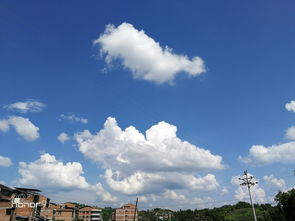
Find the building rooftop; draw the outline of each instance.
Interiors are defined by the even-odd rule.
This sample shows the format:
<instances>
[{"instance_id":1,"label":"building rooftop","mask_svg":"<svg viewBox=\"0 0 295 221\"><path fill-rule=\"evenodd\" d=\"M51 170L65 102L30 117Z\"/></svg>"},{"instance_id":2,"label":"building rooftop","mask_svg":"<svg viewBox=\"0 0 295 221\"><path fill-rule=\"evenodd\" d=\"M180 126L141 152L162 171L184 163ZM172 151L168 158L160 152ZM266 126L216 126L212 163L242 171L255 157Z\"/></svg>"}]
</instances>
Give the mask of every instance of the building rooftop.
<instances>
[{"instance_id":1,"label":"building rooftop","mask_svg":"<svg viewBox=\"0 0 295 221\"><path fill-rule=\"evenodd\" d=\"M41 190L37 189L26 188L14 187L17 191L18 190L26 192L43 192Z\"/></svg>"}]
</instances>

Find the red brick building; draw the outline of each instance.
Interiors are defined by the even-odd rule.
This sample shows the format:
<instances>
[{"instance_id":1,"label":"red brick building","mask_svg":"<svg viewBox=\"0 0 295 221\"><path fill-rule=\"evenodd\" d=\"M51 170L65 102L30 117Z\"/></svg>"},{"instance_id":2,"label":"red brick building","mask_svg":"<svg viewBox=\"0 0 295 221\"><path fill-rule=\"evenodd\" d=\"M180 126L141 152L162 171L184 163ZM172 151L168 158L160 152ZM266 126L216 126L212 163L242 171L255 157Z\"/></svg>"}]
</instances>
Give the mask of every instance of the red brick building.
<instances>
[{"instance_id":1,"label":"red brick building","mask_svg":"<svg viewBox=\"0 0 295 221\"><path fill-rule=\"evenodd\" d=\"M75 204L71 203L67 203L59 204L50 203L48 207L42 209L40 214L48 220L63 221L74 221L78 219L78 210Z\"/></svg>"},{"instance_id":2,"label":"red brick building","mask_svg":"<svg viewBox=\"0 0 295 221\"><path fill-rule=\"evenodd\" d=\"M0 221L12 221L16 220L31 221L44 220L44 218L41 214L41 209L48 207L50 199L40 194L41 191L36 189L21 188L17 188L17 187L13 189L6 186L0 184Z\"/></svg>"},{"instance_id":3,"label":"red brick building","mask_svg":"<svg viewBox=\"0 0 295 221\"><path fill-rule=\"evenodd\" d=\"M101 215L102 209L94 207L87 206L85 207L84 207L80 209L79 210L79 219L85 221L101 221L102 219Z\"/></svg>"},{"instance_id":4,"label":"red brick building","mask_svg":"<svg viewBox=\"0 0 295 221\"><path fill-rule=\"evenodd\" d=\"M127 204L126 204L121 207L116 209L114 214L113 215L113 220L116 221L138 221L138 210L137 210L135 205L130 203L129 203Z\"/></svg>"}]
</instances>

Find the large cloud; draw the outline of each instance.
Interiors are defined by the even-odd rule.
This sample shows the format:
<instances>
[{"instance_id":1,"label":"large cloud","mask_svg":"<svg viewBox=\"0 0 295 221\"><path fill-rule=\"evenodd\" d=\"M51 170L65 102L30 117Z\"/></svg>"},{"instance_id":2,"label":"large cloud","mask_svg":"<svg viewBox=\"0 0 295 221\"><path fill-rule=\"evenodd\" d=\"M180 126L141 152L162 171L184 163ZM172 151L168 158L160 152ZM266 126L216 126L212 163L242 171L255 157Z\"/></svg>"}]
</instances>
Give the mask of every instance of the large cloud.
<instances>
[{"instance_id":1,"label":"large cloud","mask_svg":"<svg viewBox=\"0 0 295 221\"><path fill-rule=\"evenodd\" d=\"M34 125L28 118L26 118L15 116L11 116L7 119L0 119L0 131L5 132L6 132L9 130L10 126L13 126L18 134L28 141L32 141L36 140L39 136L39 128Z\"/></svg>"},{"instance_id":2,"label":"large cloud","mask_svg":"<svg viewBox=\"0 0 295 221\"><path fill-rule=\"evenodd\" d=\"M113 25L107 25L105 32L96 40L95 39L94 44L99 44L101 47L101 53L106 54L106 62L109 63L115 59L120 59L124 67L130 70L135 78L151 81L159 84L167 82L172 82L176 75L181 72L185 72L190 76L195 76L199 75L205 71L204 62L200 57L194 57L191 59L184 55L179 55L172 53L172 49L167 47L163 48L152 38L145 34L143 30L139 31L130 24L126 23L123 23L117 27Z\"/></svg>"},{"instance_id":3,"label":"large cloud","mask_svg":"<svg viewBox=\"0 0 295 221\"><path fill-rule=\"evenodd\" d=\"M91 185L87 182L85 177L83 175L83 170L82 165L78 162L69 162L65 164L61 161L56 160L55 156L45 153L40 156L40 159L30 163L20 162L18 171L21 177L17 181L22 185L31 186L41 188L60 190L66 190L81 189L95 192L101 197L103 201L113 201L117 199L114 197L104 189L100 183L95 185Z\"/></svg>"},{"instance_id":4,"label":"large cloud","mask_svg":"<svg viewBox=\"0 0 295 221\"><path fill-rule=\"evenodd\" d=\"M7 157L1 156L0 157L0 167L8 167L12 165L11 159Z\"/></svg>"},{"instance_id":5,"label":"large cloud","mask_svg":"<svg viewBox=\"0 0 295 221\"><path fill-rule=\"evenodd\" d=\"M159 190L175 188L187 188L203 190L210 189L216 189L218 185L214 175L210 174L203 177L194 177L194 173L200 171L223 169L222 157L210 153L210 151L200 148L178 138L176 134L177 128L165 122L161 122L147 130L145 135L139 132L135 127L131 126L123 130L118 125L114 118L109 117L104 124L104 128L94 135L87 130L76 134L75 139L81 152L88 158L101 164L106 169L105 176L107 183L115 190L128 194L132 194Z\"/></svg>"},{"instance_id":6,"label":"large cloud","mask_svg":"<svg viewBox=\"0 0 295 221\"><path fill-rule=\"evenodd\" d=\"M22 102L18 102L3 106L8 110L15 111L22 113L33 112L40 112L47 106L44 103L30 99Z\"/></svg>"},{"instance_id":7,"label":"large cloud","mask_svg":"<svg viewBox=\"0 0 295 221\"><path fill-rule=\"evenodd\" d=\"M250 148L248 156L244 157L239 157L240 160L245 163L263 164L276 163L294 163L295 161L295 141L292 142L284 143L283 144L275 145L268 147L267 147L260 145L255 145Z\"/></svg>"}]
</instances>

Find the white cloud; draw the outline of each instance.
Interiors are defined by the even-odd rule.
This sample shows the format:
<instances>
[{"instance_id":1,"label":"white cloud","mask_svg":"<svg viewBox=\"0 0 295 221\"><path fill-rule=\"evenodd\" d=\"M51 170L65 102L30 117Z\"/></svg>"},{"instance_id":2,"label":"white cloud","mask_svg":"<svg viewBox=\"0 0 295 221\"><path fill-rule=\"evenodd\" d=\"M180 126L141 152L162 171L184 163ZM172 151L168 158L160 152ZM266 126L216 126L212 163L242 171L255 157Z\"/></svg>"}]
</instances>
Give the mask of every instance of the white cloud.
<instances>
[{"instance_id":1,"label":"white cloud","mask_svg":"<svg viewBox=\"0 0 295 221\"><path fill-rule=\"evenodd\" d=\"M11 116L7 119L4 119L0 120L0 131L5 132L6 132L9 130L10 126L13 126L18 134L28 141L32 141L36 140L39 136L39 128L34 125L28 118L26 118L15 116Z\"/></svg>"},{"instance_id":2,"label":"white cloud","mask_svg":"<svg viewBox=\"0 0 295 221\"><path fill-rule=\"evenodd\" d=\"M286 138L290 140L295 140L295 126L291 126L293 127L289 127L286 131Z\"/></svg>"},{"instance_id":3,"label":"white cloud","mask_svg":"<svg viewBox=\"0 0 295 221\"><path fill-rule=\"evenodd\" d=\"M77 162L68 162L67 164L63 164L63 162L56 160L55 156L45 153L40 156L40 159L30 163L20 162L19 165L19 174L22 176L19 180L20 184L25 185L30 185L46 187L52 187L75 188L89 188L89 184L87 183L85 179L82 175L84 173L82 169L82 165Z\"/></svg>"},{"instance_id":4,"label":"white cloud","mask_svg":"<svg viewBox=\"0 0 295 221\"><path fill-rule=\"evenodd\" d=\"M8 110L15 111L22 113L33 112L40 112L47 106L44 103L30 99L23 102L18 102L3 106Z\"/></svg>"},{"instance_id":5,"label":"white cloud","mask_svg":"<svg viewBox=\"0 0 295 221\"><path fill-rule=\"evenodd\" d=\"M187 198L185 196L181 194L177 194L175 191L171 190L166 190L164 193L164 197L172 200L179 201L183 201Z\"/></svg>"},{"instance_id":6,"label":"white cloud","mask_svg":"<svg viewBox=\"0 0 295 221\"><path fill-rule=\"evenodd\" d=\"M287 103L285 106L285 107L288 111L292 111L295 112L295 101L290 101L290 103Z\"/></svg>"},{"instance_id":7,"label":"white cloud","mask_svg":"<svg viewBox=\"0 0 295 221\"><path fill-rule=\"evenodd\" d=\"M66 115L62 114L61 113L60 118L63 119L73 122L76 122L84 124L87 124L88 123L88 119L84 118L82 118L78 117L73 114Z\"/></svg>"},{"instance_id":8,"label":"white cloud","mask_svg":"<svg viewBox=\"0 0 295 221\"><path fill-rule=\"evenodd\" d=\"M104 124L104 128L96 134L92 135L88 130L75 134L75 139L78 145L79 150L88 158L96 162L100 163L105 170L105 176L106 181L111 188L126 194L145 193L156 191L164 191L165 189L182 188L187 188L199 190L212 190L217 188L219 184L216 180L214 175L210 174L203 177L195 177L193 173L200 171L209 170L223 169L222 157L210 153L210 151L203 149L180 139L176 135L177 128L165 122L161 122L147 130L145 135L139 132L135 127L131 126L123 130L118 126L115 119L109 117Z\"/></svg>"},{"instance_id":9,"label":"white cloud","mask_svg":"<svg viewBox=\"0 0 295 221\"><path fill-rule=\"evenodd\" d=\"M101 196L102 200L102 201L109 202L117 202L118 200L118 198L114 196L113 196L108 192L104 189L101 183L100 183L96 184L96 185L92 187L95 191L98 196Z\"/></svg>"},{"instance_id":10,"label":"white cloud","mask_svg":"<svg viewBox=\"0 0 295 221\"><path fill-rule=\"evenodd\" d=\"M63 132L59 134L57 138L57 140L63 144L71 138L65 133Z\"/></svg>"},{"instance_id":11,"label":"white cloud","mask_svg":"<svg viewBox=\"0 0 295 221\"><path fill-rule=\"evenodd\" d=\"M263 178L263 180L270 184L271 185L279 189L280 190L284 191L286 188L286 184L284 179L281 179L275 178L273 174L269 176L265 175Z\"/></svg>"},{"instance_id":12,"label":"white cloud","mask_svg":"<svg viewBox=\"0 0 295 221\"><path fill-rule=\"evenodd\" d=\"M195 197L195 199L194 197L190 203L193 206L192 209L199 208L197 209L209 208L213 208L214 204L215 206L216 204L215 200L210 197L198 198L200 197ZM185 209L187 209L186 207Z\"/></svg>"},{"instance_id":13,"label":"white cloud","mask_svg":"<svg viewBox=\"0 0 295 221\"><path fill-rule=\"evenodd\" d=\"M221 195L225 195L229 192L227 188L225 187L223 187L221 191Z\"/></svg>"},{"instance_id":14,"label":"white cloud","mask_svg":"<svg viewBox=\"0 0 295 221\"><path fill-rule=\"evenodd\" d=\"M148 202L148 198L145 196L143 195L138 197L139 202Z\"/></svg>"},{"instance_id":15,"label":"white cloud","mask_svg":"<svg viewBox=\"0 0 295 221\"><path fill-rule=\"evenodd\" d=\"M109 192L106 191L100 183L98 183L95 185L91 185L87 182L85 177L82 175L84 174L82 166L79 162L69 162L65 164L61 161L56 160L55 156L47 153L43 153L39 159L33 162L28 163L22 162L19 163L19 169L18 171L21 177L17 181L22 185L50 189L60 189L71 190L75 189L90 190L95 192L104 201L114 201L118 199L112 196Z\"/></svg>"},{"instance_id":16,"label":"white cloud","mask_svg":"<svg viewBox=\"0 0 295 221\"><path fill-rule=\"evenodd\" d=\"M266 147L262 145L254 145L249 149L249 153L247 156L243 157L239 156L239 160L245 163L259 164L280 163L294 163L295 161L295 126L291 126L293 127L289 127L286 131L285 137L290 140L293 140L290 142L284 143L267 147ZM291 102L286 104L285 107L288 111L294 111L295 113L295 101L291 101Z\"/></svg>"},{"instance_id":17,"label":"white cloud","mask_svg":"<svg viewBox=\"0 0 295 221\"><path fill-rule=\"evenodd\" d=\"M249 155L245 157L239 157L240 160L245 163L263 164L276 163L276 162L283 163L291 163L295 162L295 141L292 142L284 143L283 144L275 145L268 147L267 147L260 145L255 145L251 147L249 151Z\"/></svg>"},{"instance_id":18,"label":"white cloud","mask_svg":"<svg viewBox=\"0 0 295 221\"><path fill-rule=\"evenodd\" d=\"M0 131L5 132L7 132L9 130L10 124L9 126L9 121L5 119L1 119L3 120L0 120Z\"/></svg>"},{"instance_id":19,"label":"white cloud","mask_svg":"<svg viewBox=\"0 0 295 221\"><path fill-rule=\"evenodd\" d=\"M191 59L184 55L174 54L171 48L165 47L161 47L159 43L152 38L145 34L143 30L140 31L133 27L133 25L128 23L123 23L117 27L113 25L107 25L104 33L99 38L94 41L94 44L99 44L101 47L100 52L106 55L105 59L108 64L116 59L120 59L124 67L130 70L136 79L142 79L154 82L159 84L168 82L172 82L179 73L184 72L189 76L197 76L206 71L203 60L199 57L194 57Z\"/></svg>"},{"instance_id":20,"label":"white cloud","mask_svg":"<svg viewBox=\"0 0 295 221\"><path fill-rule=\"evenodd\" d=\"M105 178L108 185L114 190L127 194L149 193L158 192L162 192L167 188L182 189L186 189L204 191L216 190L220 186L216 179L214 175L208 174L203 177L196 177L192 175L185 174L173 172L153 172L155 173L138 172L138 171L128 177L121 178L120 172L116 171L115 174L112 170L108 169L105 174Z\"/></svg>"},{"instance_id":21,"label":"white cloud","mask_svg":"<svg viewBox=\"0 0 295 221\"><path fill-rule=\"evenodd\" d=\"M11 159L7 157L1 156L0 157L0 167L8 167L12 165Z\"/></svg>"},{"instance_id":22,"label":"white cloud","mask_svg":"<svg viewBox=\"0 0 295 221\"><path fill-rule=\"evenodd\" d=\"M242 177L243 176L237 175L239 176L233 176L231 180L231 183L236 186L238 186L236 190L235 191L235 198L240 201L249 201L249 195L248 190L246 186L240 186L241 181L238 179ZM255 184L257 185L251 186L251 192L252 198L254 203L263 203L267 202L267 201L266 195L264 189L259 186L259 184ZM254 178L252 181L255 182L257 182L260 181ZM249 176L253 176L249 173L248 172Z\"/></svg>"}]
</instances>

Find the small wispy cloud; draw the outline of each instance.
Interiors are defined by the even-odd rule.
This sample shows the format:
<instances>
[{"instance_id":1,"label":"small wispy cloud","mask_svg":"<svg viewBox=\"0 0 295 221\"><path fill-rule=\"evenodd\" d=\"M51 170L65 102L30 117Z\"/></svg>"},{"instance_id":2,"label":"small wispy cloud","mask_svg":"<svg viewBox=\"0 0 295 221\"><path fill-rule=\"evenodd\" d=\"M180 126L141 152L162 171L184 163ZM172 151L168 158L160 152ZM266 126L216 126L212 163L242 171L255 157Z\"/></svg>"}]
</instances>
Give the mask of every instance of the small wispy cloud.
<instances>
[{"instance_id":1,"label":"small wispy cloud","mask_svg":"<svg viewBox=\"0 0 295 221\"><path fill-rule=\"evenodd\" d=\"M291 111L295 112L295 101L291 100L293 101L288 102L290 103L285 104L285 108L289 111Z\"/></svg>"},{"instance_id":2,"label":"small wispy cloud","mask_svg":"<svg viewBox=\"0 0 295 221\"><path fill-rule=\"evenodd\" d=\"M63 132L59 134L57 138L57 140L63 144L71 138L65 133Z\"/></svg>"},{"instance_id":3,"label":"small wispy cloud","mask_svg":"<svg viewBox=\"0 0 295 221\"><path fill-rule=\"evenodd\" d=\"M88 123L88 119L79 117L75 116L77 115L72 114L64 115L66 114L61 114L60 117L60 119L69 120L67 121L82 123L82 124L86 124Z\"/></svg>"},{"instance_id":4,"label":"small wispy cloud","mask_svg":"<svg viewBox=\"0 0 295 221\"><path fill-rule=\"evenodd\" d=\"M8 105L4 105L4 108L10 111L14 111L22 113L35 112L41 112L46 106L45 104L39 101L33 100L34 99L29 99L25 101L22 101L14 103Z\"/></svg>"}]
</instances>

